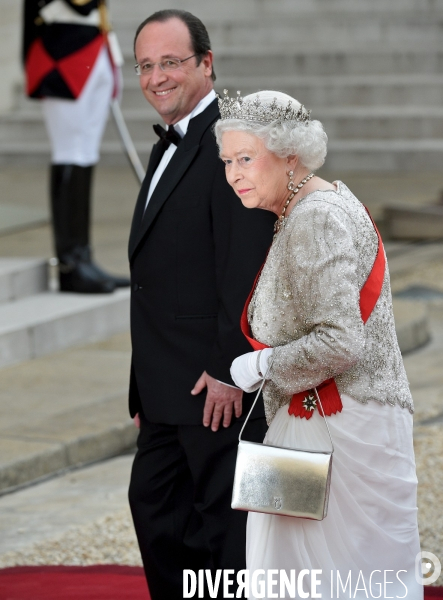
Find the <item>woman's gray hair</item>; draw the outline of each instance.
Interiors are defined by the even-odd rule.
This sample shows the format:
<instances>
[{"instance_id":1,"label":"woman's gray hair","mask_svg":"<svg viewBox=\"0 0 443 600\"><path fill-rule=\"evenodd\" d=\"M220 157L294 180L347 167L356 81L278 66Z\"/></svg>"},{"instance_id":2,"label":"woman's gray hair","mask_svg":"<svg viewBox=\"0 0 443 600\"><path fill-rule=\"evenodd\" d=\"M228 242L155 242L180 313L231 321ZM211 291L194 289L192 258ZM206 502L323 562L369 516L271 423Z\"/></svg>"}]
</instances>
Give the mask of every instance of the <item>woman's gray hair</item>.
<instances>
[{"instance_id":1,"label":"woman's gray hair","mask_svg":"<svg viewBox=\"0 0 443 600\"><path fill-rule=\"evenodd\" d=\"M262 139L267 149L278 156L284 158L291 155L296 155L304 166L311 171L315 171L323 165L327 152L327 136L320 121L316 120L305 123L294 121L272 122L268 124L236 119L227 119L217 121L214 129L218 146L221 151L222 134L227 131L244 131ZM286 107L290 101L293 109L298 110L301 105L297 100L282 92L270 91L261 91L244 97L244 101L252 101L257 97L264 103L271 103L275 99L278 106Z\"/></svg>"}]
</instances>

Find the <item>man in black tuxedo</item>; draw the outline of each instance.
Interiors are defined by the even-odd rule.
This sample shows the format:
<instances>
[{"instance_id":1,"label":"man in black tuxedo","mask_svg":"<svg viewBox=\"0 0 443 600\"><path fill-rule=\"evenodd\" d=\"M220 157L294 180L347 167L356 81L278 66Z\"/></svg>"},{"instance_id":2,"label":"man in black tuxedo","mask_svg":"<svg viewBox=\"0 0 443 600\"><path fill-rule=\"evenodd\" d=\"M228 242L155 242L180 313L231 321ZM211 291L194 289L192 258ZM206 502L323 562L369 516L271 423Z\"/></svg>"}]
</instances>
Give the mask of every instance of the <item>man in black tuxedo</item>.
<instances>
[{"instance_id":1,"label":"man in black tuxedo","mask_svg":"<svg viewBox=\"0 0 443 600\"><path fill-rule=\"evenodd\" d=\"M254 398L235 387L228 370L234 357L251 350L240 332L239 321L243 305L272 240L273 214L244 208L227 183L211 127L220 116L213 86L212 54L208 34L201 21L186 11L170 10L157 12L139 26L135 41L135 53L142 92L169 127L168 132L156 125L161 140L154 146L136 206L129 243L132 288L131 327L133 350L130 391L130 412L140 430L129 493L131 508L152 600L182 598L183 569L245 569L245 535L246 513L231 510L230 505L239 430ZM262 442L266 429L261 406L248 426L247 438Z\"/></svg>"}]
</instances>

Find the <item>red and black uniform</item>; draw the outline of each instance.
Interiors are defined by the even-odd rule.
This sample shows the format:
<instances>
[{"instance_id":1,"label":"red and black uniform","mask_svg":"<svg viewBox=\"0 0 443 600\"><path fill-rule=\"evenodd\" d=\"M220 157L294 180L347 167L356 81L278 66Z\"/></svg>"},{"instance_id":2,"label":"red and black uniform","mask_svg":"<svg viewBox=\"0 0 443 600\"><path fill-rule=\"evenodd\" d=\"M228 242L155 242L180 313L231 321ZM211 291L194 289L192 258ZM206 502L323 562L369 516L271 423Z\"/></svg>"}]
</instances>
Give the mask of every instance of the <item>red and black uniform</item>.
<instances>
[{"instance_id":1,"label":"red and black uniform","mask_svg":"<svg viewBox=\"0 0 443 600\"><path fill-rule=\"evenodd\" d=\"M89 76L106 39L99 26L57 22L47 24L40 15L40 10L55 0L25 0L23 55L26 77L26 94L32 98L53 97L75 99L79 96ZM80 15L86 17L99 10L99 0L91 0L84 2L77 0L63 0L70 8Z\"/></svg>"}]
</instances>

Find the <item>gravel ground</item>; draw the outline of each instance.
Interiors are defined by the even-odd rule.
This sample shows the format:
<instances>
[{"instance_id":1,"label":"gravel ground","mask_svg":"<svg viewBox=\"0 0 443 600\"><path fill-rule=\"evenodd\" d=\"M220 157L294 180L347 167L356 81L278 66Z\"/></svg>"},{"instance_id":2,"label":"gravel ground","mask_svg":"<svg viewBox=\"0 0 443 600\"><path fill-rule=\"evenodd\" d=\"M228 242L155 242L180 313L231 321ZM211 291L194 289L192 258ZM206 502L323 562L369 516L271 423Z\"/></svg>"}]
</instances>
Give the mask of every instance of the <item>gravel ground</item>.
<instances>
[{"instance_id":1,"label":"gravel ground","mask_svg":"<svg viewBox=\"0 0 443 600\"><path fill-rule=\"evenodd\" d=\"M19 552L9 552L0 556L0 567L19 565L83 565L102 564L142 565L130 515L129 509L100 519L88 525L72 529L60 537L37 544ZM417 426L415 438L416 459L419 482L418 494L419 520L422 549L433 553L443 560L443 514L441 510L443 483L443 425ZM434 585L443 585L442 575Z\"/></svg>"},{"instance_id":2,"label":"gravel ground","mask_svg":"<svg viewBox=\"0 0 443 600\"><path fill-rule=\"evenodd\" d=\"M0 556L0 567L8 567L18 565L86 565L105 564L142 565L129 509L99 519L93 523L75 528L58 537L35 544L24 550L15 552L8 552Z\"/></svg>"}]
</instances>

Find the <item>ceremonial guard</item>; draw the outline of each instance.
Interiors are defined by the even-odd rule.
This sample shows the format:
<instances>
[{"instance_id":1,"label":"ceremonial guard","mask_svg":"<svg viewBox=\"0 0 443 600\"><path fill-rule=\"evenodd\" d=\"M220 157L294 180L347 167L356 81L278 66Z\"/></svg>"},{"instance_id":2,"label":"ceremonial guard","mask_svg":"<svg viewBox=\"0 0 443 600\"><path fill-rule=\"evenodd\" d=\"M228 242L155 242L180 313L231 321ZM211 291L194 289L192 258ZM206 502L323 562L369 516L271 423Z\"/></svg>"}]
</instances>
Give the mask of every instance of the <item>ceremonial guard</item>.
<instances>
[{"instance_id":1,"label":"ceremonial guard","mask_svg":"<svg viewBox=\"0 0 443 600\"><path fill-rule=\"evenodd\" d=\"M26 77L26 92L29 97L42 100L44 118L52 149L50 189L52 220L56 253L59 261L59 277L60 291L87 293L109 293L116 288L129 285L129 280L107 274L93 262L90 245L91 188L93 167L99 161L99 148L107 119L111 100L119 93L120 79L120 58L116 39L110 29L105 0L24 0L24 40L23 55Z\"/></svg>"}]
</instances>

